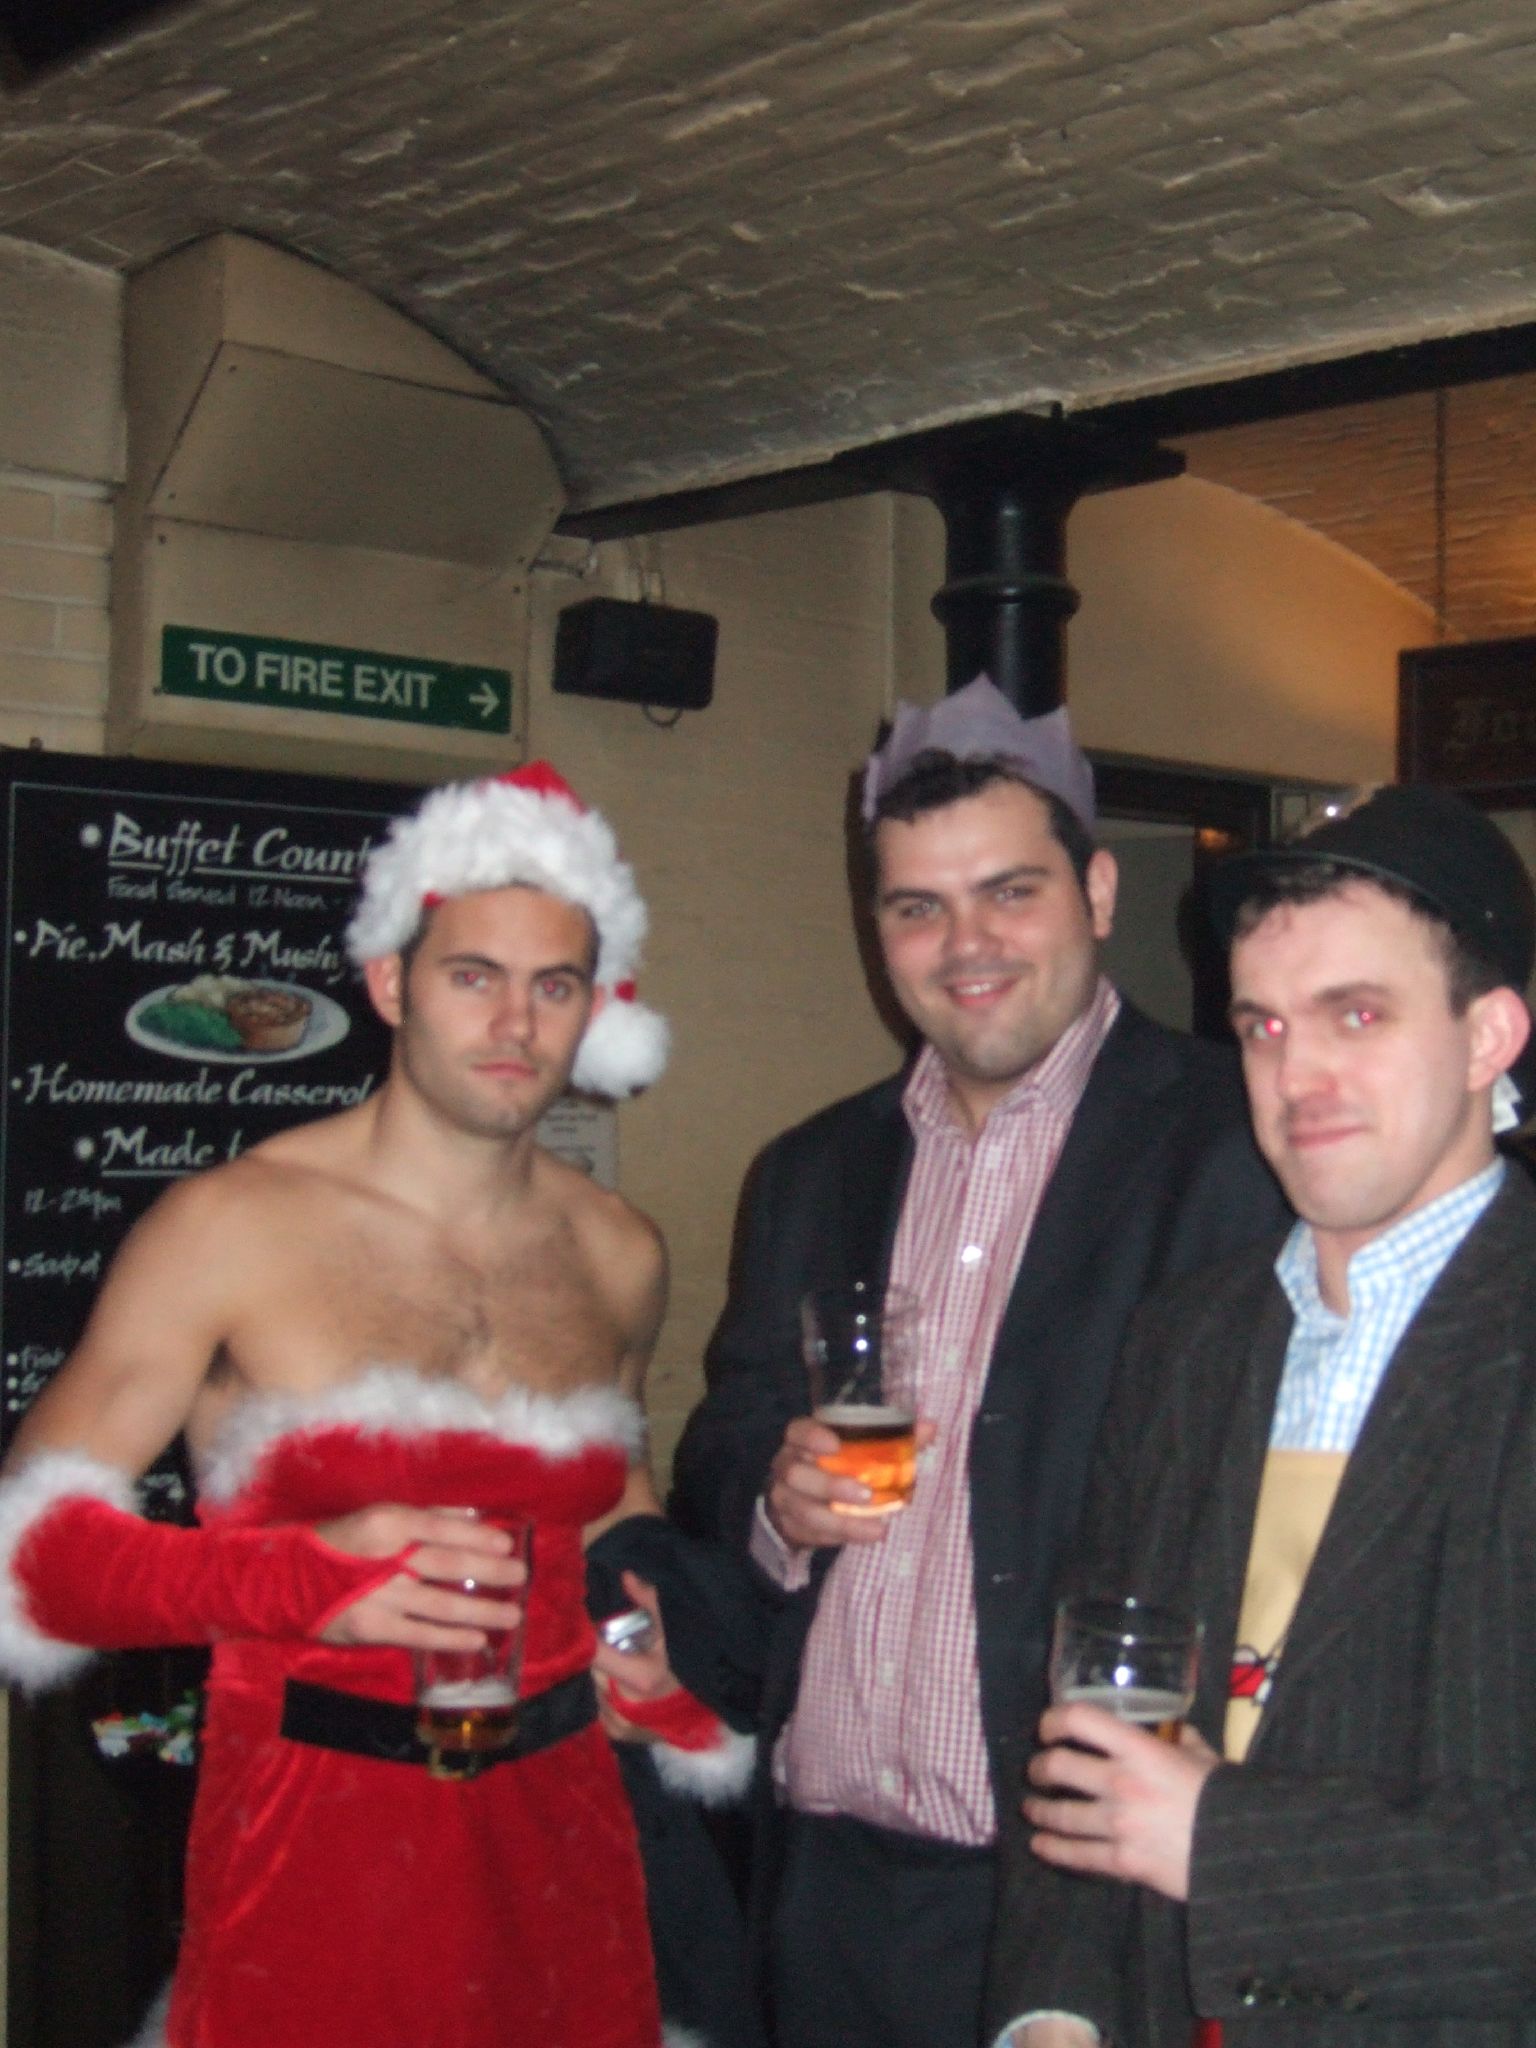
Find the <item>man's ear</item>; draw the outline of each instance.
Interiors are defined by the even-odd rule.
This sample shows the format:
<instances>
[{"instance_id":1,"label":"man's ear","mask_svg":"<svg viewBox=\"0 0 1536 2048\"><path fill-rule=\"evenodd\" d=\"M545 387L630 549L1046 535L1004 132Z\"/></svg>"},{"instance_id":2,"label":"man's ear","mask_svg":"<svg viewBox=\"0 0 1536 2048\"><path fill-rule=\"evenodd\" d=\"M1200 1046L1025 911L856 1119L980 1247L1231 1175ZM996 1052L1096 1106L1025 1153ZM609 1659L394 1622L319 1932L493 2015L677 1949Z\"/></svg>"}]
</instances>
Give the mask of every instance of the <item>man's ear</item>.
<instances>
[{"instance_id":1,"label":"man's ear","mask_svg":"<svg viewBox=\"0 0 1536 2048\"><path fill-rule=\"evenodd\" d=\"M1473 999L1467 1010L1472 1033L1468 1085L1474 1092L1492 1085L1498 1076L1510 1070L1523 1050L1531 1031L1531 1017L1522 998L1510 987L1500 986Z\"/></svg>"},{"instance_id":2,"label":"man's ear","mask_svg":"<svg viewBox=\"0 0 1536 2048\"><path fill-rule=\"evenodd\" d=\"M374 1008L383 1021L391 1028L399 1028L403 1014L404 967L401 955L397 952L368 960L363 967L365 985Z\"/></svg>"},{"instance_id":3,"label":"man's ear","mask_svg":"<svg viewBox=\"0 0 1536 2048\"><path fill-rule=\"evenodd\" d=\"M1106 849L1100 847L1091 855L1085 875L1084 886L1090 912L1091 925L1095 938L1103 942L1112 933L1118 886L1118 865L1113 854Z\"/></svg>"}]
</instances>

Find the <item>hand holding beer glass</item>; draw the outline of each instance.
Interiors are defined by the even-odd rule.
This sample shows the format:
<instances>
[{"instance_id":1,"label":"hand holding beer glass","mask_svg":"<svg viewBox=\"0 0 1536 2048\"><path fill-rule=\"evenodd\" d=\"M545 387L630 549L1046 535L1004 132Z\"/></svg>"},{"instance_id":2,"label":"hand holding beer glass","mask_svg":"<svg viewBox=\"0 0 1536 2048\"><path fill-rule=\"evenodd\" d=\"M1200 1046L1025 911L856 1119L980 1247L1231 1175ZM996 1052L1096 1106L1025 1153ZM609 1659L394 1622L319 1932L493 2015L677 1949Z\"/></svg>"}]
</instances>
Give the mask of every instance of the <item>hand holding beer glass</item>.
<instances>
[{"instance_id":1,"label":"hand holding beer glass","mask_svg":"<svg viewBox=\"0 0 1536 2048\"><path fill-rule=\"evenodd\" d=\"M1170 1608L1151 1605L1135 1599L1076 1598L1063 1601L1057 1611L1050 1663L1050 1698L1057 1705L1081 1702L1107 1710L1117 1718L1144 1727L1164 1741L1176 1743L1195 1694L1202 1627L1193 1617Z\"/></svg>"},{"instance_id":2,"label":"hand holding beer glass","mask_svg":"<svg viewBox=\"0 0 1536 2048\"><path fill-rule=\"evenodd\" d=\"M839 1437L839 1449L814 1461L828 1474L854 1479L866 1488L869 1498L863 1503L830 1502L836 1513L857 1517L884 1516L900 1510L910 1501L915 1482L919 1308L914 1296L899 1287L887 1287L882 1294L867 1282L856 1282L843 1289L808 1293L801 1304L802 1339L814 1419Z\"/></svg>"},{"instance_id":3,"label":"hand holding beer glass","mask_svg":"<svg viewBox=\"0 0 1536 2048\"><path fill-rule=\"evenodd\" d=\"M475 1648L417 1650L415 1658L418 1739L438 1756L467 1759L506 1747L514 1737L525 1621L521 1615L514 1627L484 1632L484 1641ZM493 1518L511 1539L510 1557L530 1570L532 1529L530 1522ZM453 1590L464 1593L495 1592L473 1577L451 1581ZM518 1595L526 1612L527 1577Z\"/></svg>"}]
</instances>

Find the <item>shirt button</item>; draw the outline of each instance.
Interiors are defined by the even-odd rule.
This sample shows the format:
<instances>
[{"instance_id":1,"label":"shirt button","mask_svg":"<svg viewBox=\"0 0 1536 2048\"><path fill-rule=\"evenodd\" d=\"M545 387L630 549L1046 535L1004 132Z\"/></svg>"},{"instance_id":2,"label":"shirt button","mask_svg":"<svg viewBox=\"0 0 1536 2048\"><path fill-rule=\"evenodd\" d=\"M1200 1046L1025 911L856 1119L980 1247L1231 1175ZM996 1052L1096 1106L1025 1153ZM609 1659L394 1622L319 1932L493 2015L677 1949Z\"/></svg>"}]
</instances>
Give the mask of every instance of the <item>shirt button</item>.
<instances>
[{"instance_id":1,"label":"shirt button","mask_svg":"<svg viewBox=\"0 0 1536 2048\"><path fill-rule=\"evenodd\" d=\"M880 1667L880 1679L882 1684L889 1685L894 1684L896 1677L896 1668L894 1663L888 1660L883 1662Z\"/></svg>"},{"instance_id":2,"label":"shirt button","mask_svg":"<svg viewBox=\"0 0 1536 2048\"><path fill-rule=\"evenodd\" d=\"M894 1577L900 1581L910 1580L913 1573L913 1563L911 1558L903 1556L896 1559L892 1568Z\"/></svg>"},{"instance_id":3,"label":"shirt button","mask_svg":"<svg viewBox=\"0 0 1536 2048\"><path fill-rule=\"evenodd\" d=\"M879 1773L879 1782L881 1790L889 1796L894 1798L898 1794L900 1787L900 1781L897 1773L894 1769L886 1768Z\"/></svg>"},{"instance_id":4,"label":"shirt button","mask_svg":"<svg viewBox=\"0 0 1536 2048\"><path fill-rule=\"evenodd\" d=\"M944 1350L941 1361L944 1368L951 1371L957 1369L961 1362L959 1348L951 1345Z\"/></svg>"},{"instance_id":5,"label":"shirt button","mask_svg":"<svg viewBox=\"0 0 1536 2048\"><path fill-rule=\"evenodd\" d=\"M959 1254L959 1261L962 1266L972 1268L979 1264L985 1256L985 1252L982 1246L973 1243L965 1246Z\"/></svg>"}]
</instances>

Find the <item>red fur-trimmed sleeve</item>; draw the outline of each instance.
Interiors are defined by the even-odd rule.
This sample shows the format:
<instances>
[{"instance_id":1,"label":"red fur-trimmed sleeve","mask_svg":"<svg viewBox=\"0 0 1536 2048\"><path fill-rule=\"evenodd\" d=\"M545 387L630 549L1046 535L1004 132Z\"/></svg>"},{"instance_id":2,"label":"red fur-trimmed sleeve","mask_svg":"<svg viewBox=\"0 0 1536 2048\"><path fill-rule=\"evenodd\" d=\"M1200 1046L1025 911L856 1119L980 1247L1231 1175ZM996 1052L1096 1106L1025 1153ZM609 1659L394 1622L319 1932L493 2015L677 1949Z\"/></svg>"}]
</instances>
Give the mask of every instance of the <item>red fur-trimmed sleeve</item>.
<instances>
[{"instance_id":1,"label":"red fur-trimmed sleeve","mask_svg":"<svg viewBox=\"0 0 1536 2048\"><path fill-rule=\"evenodd\" d=\"M317 1634L334 1614L401 1569L403 1557L358 1559L332 1549L303 1526L184 1528L149 1522L132 1511L133 1483L123 1471L72 1452L40 1455L0 1485L0 1677L36 1690L71 1678L94 1650L193 1644L240 1636L301 1639Z\"/></svg>"},{"instance_id":2,"label":"red fur-trimmed sleeve","mask_svg":"<svg viewBox=\"0 0 1536 2048\"><path fill-rule=\"evenodd\" d=\"M686 1689L680 1687L654 1700L631 1698L614 1687L609 1690L609 1703L619 1716L652 1737L651 1751L659 1778L668 1790L712 1806L730 1804L743 1796L752 1778L756 1755L756 1738L735 1731Z\"/></svg>"}]
</instances>

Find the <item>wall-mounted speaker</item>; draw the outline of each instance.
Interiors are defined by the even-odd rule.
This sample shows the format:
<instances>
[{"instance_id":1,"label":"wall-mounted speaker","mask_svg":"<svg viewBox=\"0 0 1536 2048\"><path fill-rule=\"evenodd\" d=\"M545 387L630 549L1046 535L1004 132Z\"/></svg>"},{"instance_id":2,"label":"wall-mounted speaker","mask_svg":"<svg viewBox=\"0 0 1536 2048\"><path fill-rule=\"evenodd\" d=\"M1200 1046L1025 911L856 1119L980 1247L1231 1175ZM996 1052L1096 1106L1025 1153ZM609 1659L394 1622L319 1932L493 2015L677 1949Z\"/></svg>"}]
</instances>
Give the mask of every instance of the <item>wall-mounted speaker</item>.
<instances>
[{"instance_id":1,"label":"wall-mounted speaker","mask_svg":"<svg viewBox=\"0 0 1536 2048\"><path fill-rule=\"evenodd\" d=\"M161 13L181 0L0 0L0 75L9 84L22 84L35 74L67 62L97 45L138 27L141 20Z\"/></svg>"},{"instance_id":2,"label":"wall-mounted speaker","mask_svg":"<svg viewBox=\"0 0 1536 2048\"><path fill-rule=\"evenodd\" d=\"M659 709L700 710L711 703L718 623L710 614L654 604L595 597L563 609L557 622L553 682L554 691L639 704Z\"/></svg>"}]
</instances>

